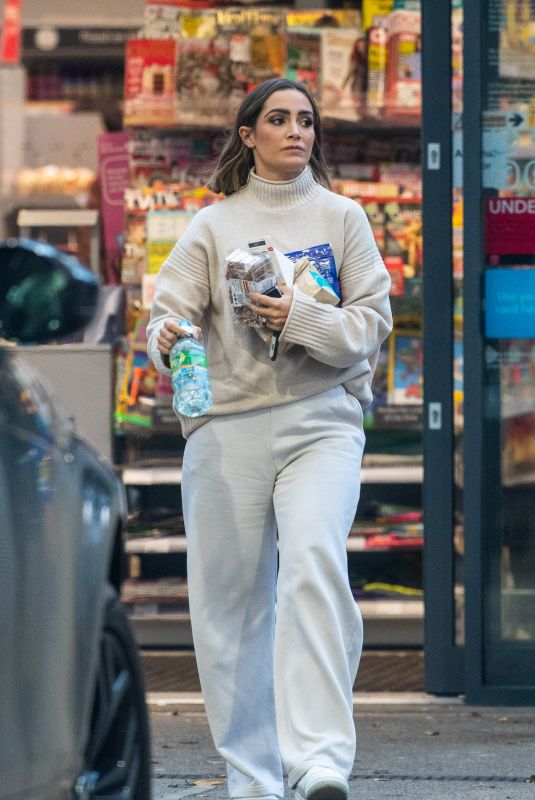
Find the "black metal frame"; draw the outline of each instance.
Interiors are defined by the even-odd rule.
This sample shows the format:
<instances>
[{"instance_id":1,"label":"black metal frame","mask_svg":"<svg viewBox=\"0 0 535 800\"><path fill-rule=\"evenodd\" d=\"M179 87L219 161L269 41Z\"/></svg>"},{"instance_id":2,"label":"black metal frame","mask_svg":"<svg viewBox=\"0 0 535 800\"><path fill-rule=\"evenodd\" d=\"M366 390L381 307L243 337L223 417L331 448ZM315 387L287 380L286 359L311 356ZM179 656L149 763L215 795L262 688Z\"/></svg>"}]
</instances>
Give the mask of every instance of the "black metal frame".
<instances>
[{"instance_id":1,"label":"black metal frame","mask_svg":"<svg viewBox=\"0 0 535 800\"><path fill-rule=\"evenodd\" d=\"M455 644L454 566L453 545L453 310L452 251L452 145L451 70L451 7L442 0L426 0L422 5L423 67L423 196L424 276L423 302L424 330L424 480L423 499L425 530L424 562L425 618L425 670L427 691L442 694L455 694L463 691L462 649ZM440 403L442 420L440 429L430 427L430 403ZM431 168L429 147L436 149L437 144L440 150L440 168Z\"/></svg>"},{"instance_id":2,"label":"black metal frame","mask_svg":"<svg viewBox=\"0 0 535 800\"><path fill-rule=\"evenodd\" d=\"M464 470L465 486L469 488L465 505L465 556L466 694L468 702L480 702L483 681L482 604L481 516L483 491L482 482L482 437L481 414L483 399L483 347L481 325L481 259L483 239L483 222L481 212L481 191L482 181L481 156L482 20L482 0L472 0L464 9L464 76L463 85L464 103L463 126L463 181L465 201L464 234L464 409Z\"/></svg>"}]
</instances>

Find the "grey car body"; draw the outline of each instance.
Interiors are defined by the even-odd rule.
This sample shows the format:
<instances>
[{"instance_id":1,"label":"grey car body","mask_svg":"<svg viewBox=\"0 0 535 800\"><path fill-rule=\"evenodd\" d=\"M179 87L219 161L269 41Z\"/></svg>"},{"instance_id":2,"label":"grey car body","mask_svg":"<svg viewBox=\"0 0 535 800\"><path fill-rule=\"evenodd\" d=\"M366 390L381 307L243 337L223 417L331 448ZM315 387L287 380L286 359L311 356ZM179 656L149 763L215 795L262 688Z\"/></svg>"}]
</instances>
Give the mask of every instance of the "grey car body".
<instances>
[{"instance_id":1,"label":"grey car body","mask_svg":"<svg viewBox=\"0 0 535 800\"><path fill-rule=\"evenodd\" d=\"M122 552L121 537L126 515L125 492L111 465L76 435L72 419L38 374L24 362L23 349L0 341L0 799L45 800L72 797L92 797L85 774L88 742L95 724L95 694L99 677L105 609L111 587L120 588ZM89 783L97 781L98 772L92 771Z\"/></svg>"}]
</instances>

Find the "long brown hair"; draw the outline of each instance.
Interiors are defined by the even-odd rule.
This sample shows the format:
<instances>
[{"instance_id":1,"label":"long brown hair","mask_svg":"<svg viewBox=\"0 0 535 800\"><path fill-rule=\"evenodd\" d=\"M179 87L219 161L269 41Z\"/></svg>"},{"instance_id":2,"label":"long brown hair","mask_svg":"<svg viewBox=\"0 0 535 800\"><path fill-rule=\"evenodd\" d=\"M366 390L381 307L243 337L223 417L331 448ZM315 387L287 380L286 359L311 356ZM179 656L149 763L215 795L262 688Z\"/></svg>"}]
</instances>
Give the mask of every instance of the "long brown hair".
<instances>
[{"instance_id":1,"label":"long brown hair","mask_svg":"<svg viewBox=\"0 0 535 800\"><path fill-rule=\"evenodd\" d=\"M295 89L301 92L310 102L313 112L313 123L315 135L309 165L317 182L330 189L327 167L322 149L321 121L317 104L307 88L301 83L284 78L272 78L258 85L244 98L238 110L233 127L219 157L217 164L207 185L211 190L228 196L238 191L247 184L250 170L254 165L254 158L252 152L243 142L239 134L240 127L245 126L254 129L262 108L269 97L276 91L288 89Z\"/></svg>"}]
</instances>

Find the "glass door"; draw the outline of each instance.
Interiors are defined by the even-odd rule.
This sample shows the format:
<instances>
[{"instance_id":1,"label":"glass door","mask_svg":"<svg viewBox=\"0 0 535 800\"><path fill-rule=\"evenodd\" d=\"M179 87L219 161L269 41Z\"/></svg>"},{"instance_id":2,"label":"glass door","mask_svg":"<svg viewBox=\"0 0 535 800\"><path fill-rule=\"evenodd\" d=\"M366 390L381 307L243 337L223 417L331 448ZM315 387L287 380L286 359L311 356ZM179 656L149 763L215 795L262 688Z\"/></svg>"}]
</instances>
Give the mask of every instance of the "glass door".
<instances>
[{"instance_id":1,"label":"glass door","mask_svg":"<svg viewBox=\"0 0 535 800\"><path fill-rule=\"evenodd\" d=\"M465 412L464 419L464 506L466 613L466 694L468 701L486 703L535 703L535 0L470 0L464 8L464 34L471 47L465 48L464 123L464 306Z\"/></svg>"}]
</instances>

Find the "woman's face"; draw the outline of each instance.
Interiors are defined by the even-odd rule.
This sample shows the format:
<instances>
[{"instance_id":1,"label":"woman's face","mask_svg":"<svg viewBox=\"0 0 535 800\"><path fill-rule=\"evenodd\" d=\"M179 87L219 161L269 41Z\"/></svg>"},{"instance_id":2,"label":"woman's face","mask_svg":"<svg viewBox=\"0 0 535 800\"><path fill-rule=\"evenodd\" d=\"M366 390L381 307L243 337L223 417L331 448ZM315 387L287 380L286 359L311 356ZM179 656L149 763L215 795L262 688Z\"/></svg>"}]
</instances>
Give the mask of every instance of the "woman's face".
<instances>
[{"instance_id":1,"label":"woman's face","mask_svg":"<svg viewBox=\"0 0 535 800\"><path fill-rule=\"evenodd\" d=\"M315 137L313 109L307 97L298 90L289 88L276 91L266 100L253 129L245 126L240 127L239 132L244 144L252 149L257 175L268 180L279 181L291 180L301 173L309 161Z\"/></svg>"}]
</instances>

